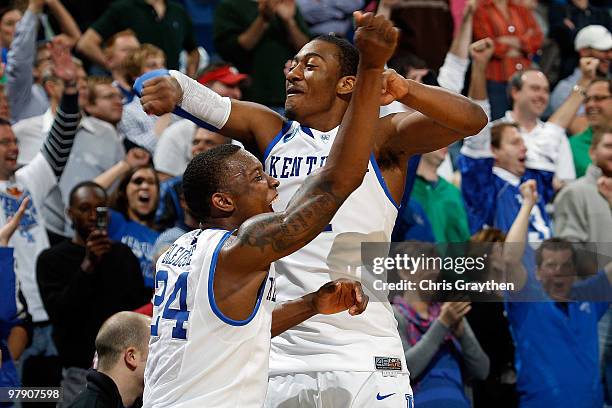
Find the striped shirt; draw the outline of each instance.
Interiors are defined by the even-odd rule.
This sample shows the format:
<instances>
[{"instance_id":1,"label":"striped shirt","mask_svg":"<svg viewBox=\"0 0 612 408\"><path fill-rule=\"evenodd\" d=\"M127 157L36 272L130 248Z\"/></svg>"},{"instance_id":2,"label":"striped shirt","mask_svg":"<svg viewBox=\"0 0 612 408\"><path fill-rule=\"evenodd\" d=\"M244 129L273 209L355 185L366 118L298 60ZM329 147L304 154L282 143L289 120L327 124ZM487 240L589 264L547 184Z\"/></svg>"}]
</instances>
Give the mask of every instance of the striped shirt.
<instances>
[{"instance_id":1,"label":"striped shirt","mask_svg":"<svg viewBox=\"0 0 612 408\"><path fill-rule=\"evenodd\" d=\"M526 69L530 67L532 58L542 45L543 35L531 11L524 7L517 5L512 1L508 1L508 18L497 8L492 0L483 0L474 15L473 33L475 41L488 37L494 40L495 44L494 54L487 68L486 75L488 80L506 82L517 71ZM510 46L503 44L496 39L502 36L514 36L519 38L521 46L521 55L517 57L507 57Z\"/></svg>"}]
</instances>

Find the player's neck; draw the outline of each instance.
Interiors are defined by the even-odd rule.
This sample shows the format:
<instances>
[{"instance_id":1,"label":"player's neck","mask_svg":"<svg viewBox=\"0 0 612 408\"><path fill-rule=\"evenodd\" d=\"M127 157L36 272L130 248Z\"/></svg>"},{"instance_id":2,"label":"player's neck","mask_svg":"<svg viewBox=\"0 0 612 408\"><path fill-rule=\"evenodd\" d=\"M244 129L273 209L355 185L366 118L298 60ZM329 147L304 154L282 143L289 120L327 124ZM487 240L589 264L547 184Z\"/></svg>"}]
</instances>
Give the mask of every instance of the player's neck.
<instances>
[{"instance_id":1,"label":"player's neck","mask_svg":"<svg viewBox=\"0 0 612 408\"><path fill-rule=\"evenodd\" d=\"M311 115L297 120L302 125L323 132L327 132L339 126L346 111L346 108L342 106L334 106L331 110Z\"/></svg>"},{"instance_id":2,"label":"player's neck","mask_svg":"<svg viewBox=\"0 0 612 408\"><path fill-rule=\"evenodd\" d=\"M239 220L234 217L228 217L226 218L212 218L200 223L199 226L202 229L221 229L229 231L232 231L239 228L240 226L245 220Z\"/></svg>"}]
</instances>

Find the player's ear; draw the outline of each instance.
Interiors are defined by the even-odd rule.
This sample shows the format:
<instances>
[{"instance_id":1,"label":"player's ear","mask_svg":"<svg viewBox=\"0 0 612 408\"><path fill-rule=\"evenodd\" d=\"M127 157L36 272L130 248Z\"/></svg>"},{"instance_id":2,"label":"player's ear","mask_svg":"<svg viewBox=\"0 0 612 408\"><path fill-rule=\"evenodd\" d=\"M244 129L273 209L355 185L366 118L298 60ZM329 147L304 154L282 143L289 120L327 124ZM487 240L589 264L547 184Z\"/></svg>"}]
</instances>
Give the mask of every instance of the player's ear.
<instances>
[{"instance_id":1,"label":"player's ear","mask_svg":"<svg viewBox=\"0 0 612 408\"><path fill-rule=\"evenodd\" d=\"M338 82L336 88L336 93L342 95L346 95L352 93L355 84L356 78L355 76L343 76Z\"/></svg>"},{"instance_id":2,"label":"player's ear","mask_svg":"<svg viewBox=\"0 0 612 408\"><path fill-rule=\"evenodd\" d=\"M235 210L235 205L234 201L232 197L226 193L217 192L212 195L211 201L213 209L216 209L221 211L230 213Z\"/></svg>"}]
</instances>

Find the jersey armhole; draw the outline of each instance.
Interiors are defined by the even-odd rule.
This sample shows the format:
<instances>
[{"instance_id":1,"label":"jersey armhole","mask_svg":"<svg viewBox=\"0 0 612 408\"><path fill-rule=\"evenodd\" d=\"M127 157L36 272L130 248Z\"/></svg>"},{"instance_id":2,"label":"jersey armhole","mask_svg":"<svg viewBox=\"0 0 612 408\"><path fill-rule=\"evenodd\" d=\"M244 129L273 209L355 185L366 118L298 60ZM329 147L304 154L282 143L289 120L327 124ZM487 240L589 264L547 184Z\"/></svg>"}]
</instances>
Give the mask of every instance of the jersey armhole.
<instances>
[{"instance_id":1,"label":"jersey armhole","mask_svg":"<svg viewBox=\"0 0 612 408\"><path fill-rule=\"evenodd\" d=\"M396 202L392 196L389 190L373 153L370 156L370 161L371 163L377 178L385 194L391 203L395 208L399 210L400 206Z\"/></svg>"},{"instance_id":2,"label":"jersey armhole","mask_svg":"<svg viewBox=\"0 0 612 408\"><path fill-rule=\"evenodd\" d=\"M274 147L281 139L291 128L293 123L293 121L288 121L284 123L282 128L278 133L269 143L266 148L264 152L263 158L263 162L264 164L271 151Z\"/></svg>"},{"instance_id":3,"label":"jersey armhole","mask_svg":"<svg viewBox=\"0 0 612 408\"><path fill-rule=\"evenodd\" d=\"M233 231L227 231L221 239L215 248L213 254L211 261L208 280L208 298L211 309L218 318L225 323L234 326L245 326L255 317L260 307L267 278L263 280L261 286L258 291L256 303L252 312L245 320L235 320L228 317L223 314L216 304L214 293L214 277L219 254L223 245L226 241L235 231Z\"/></svg>"}]
</instances>

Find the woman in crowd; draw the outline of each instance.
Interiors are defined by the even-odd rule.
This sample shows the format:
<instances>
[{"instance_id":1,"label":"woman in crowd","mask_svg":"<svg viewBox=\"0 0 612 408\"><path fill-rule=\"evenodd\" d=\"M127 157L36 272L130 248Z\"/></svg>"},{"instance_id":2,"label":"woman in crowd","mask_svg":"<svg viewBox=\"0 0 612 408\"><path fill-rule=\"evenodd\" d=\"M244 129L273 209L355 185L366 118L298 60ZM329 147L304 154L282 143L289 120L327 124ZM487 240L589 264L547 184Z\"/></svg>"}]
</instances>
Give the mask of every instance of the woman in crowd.
<instances>
[{"instance_id":1,"label":"woman in crowd","mask_svg":"<svg viewBox=\"0 0 612 408\"><path fill-rule=\"evenodd\" d=\"M151 250L159 234L154 225L154 219L159 200L159 183L155 169L151 165L136 166L126 173L121 180L111 202L110 221L108 231L111 240L119 241L129 246L132 250L135 256L139 259L146 286L153 287L153 279L154 267L151 256Z\"/></svg>"},{"instance_id":2,"label":"woman in crowd","mask_svg":"<svg viewBox=\"0 0 612 408\"><path fill-rule=\"evenodd\" d=\"M471 406L464 392L464 378L486 379L489 369L489 359L480 346L464 316L471 310L470 302L450 302L440 303L432 300L433 292L420 290L406 290L401 296L394 297L393 306L405 352L406 362L410 372L416 407L468 408ZM422 268L413 274L400 271L400 277L407 280L436 281L440 271L436 269L428 270ZM408 243L414 256L437 257L434 244L418 243Z\"/></svg>"}]
</instances>

